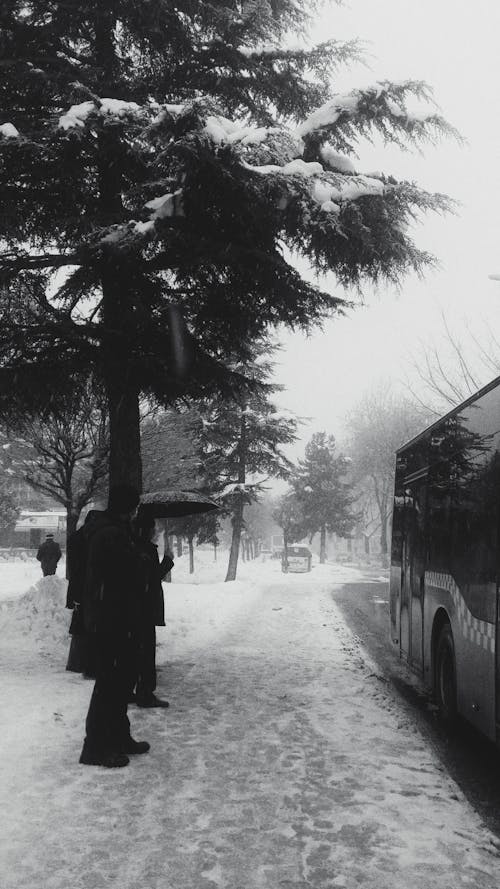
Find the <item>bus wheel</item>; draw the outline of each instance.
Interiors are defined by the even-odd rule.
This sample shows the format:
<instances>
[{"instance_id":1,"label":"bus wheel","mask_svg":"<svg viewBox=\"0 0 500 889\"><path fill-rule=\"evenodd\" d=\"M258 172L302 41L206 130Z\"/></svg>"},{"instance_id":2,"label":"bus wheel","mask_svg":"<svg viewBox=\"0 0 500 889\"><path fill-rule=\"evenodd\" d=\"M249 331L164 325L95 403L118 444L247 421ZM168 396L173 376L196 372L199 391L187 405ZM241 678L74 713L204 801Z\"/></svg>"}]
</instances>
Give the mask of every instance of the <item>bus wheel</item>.
<instances>
[{"instance_id":1,"label":"bus wheel","mask_svg":"<svg viewBox=\"0 0 500 889\"><path fill-rule=\"evenodd\" d=\"M450 625L447 623L442 627L439 637L436 650L436 698L441 718L448 728L452 728L456 724L457 714L456 675L455 654L453 637Z\"/></svg>"}]
</instances>

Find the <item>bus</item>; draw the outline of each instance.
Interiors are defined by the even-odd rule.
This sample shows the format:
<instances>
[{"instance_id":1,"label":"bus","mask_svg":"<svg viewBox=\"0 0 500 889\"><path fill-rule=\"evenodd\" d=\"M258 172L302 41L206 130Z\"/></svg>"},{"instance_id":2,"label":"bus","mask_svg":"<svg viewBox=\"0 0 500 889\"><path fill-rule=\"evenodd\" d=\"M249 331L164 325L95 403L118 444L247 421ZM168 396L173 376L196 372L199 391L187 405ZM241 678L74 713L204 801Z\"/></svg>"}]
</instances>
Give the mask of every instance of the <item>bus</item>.
<instances>
[{"instance_id":1,"label":"bus","mask_svg":"<svg viewBox=\"0 0 500 889\"><path fill-rule=\"evenodd\" d=\"M397 451L395 481L390 582L390 608L391 636L402 657L432 691L443 718L451 725L460 715L495 743L500 744L500 662L499 655L500 605L499 601L500 551L500 376L432 425Z\"/></svg>"}]
</instances>

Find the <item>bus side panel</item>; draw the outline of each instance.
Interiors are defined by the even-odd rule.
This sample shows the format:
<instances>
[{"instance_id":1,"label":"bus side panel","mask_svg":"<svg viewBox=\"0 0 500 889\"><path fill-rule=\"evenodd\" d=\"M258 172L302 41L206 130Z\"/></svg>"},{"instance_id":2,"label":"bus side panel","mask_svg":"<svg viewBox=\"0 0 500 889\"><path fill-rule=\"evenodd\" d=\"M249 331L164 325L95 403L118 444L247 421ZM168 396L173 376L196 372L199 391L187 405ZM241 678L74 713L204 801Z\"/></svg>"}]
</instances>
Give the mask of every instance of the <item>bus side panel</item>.
<instances>
[{"instance_id":1,"label":"bus side panel","mask_svg":"<svg viewBox=\"0 0 500 889\"><path fill-rule=\"evenodd\" d=\"M494 741L496 736L495 717L495 654L491 647L491 641L486 633L461 625L461 631L454 637L457 656L458 711L479 730Z\"/></svg>"},{"instance_id":2,"label":"bus side panel","mask_svg":"<svg viewBox=\"0 0 500 889\"><path fill-rule=\"evenodd\" d=\"M494 625L474 618L469 610L462 594L451 574L428 571L425 576L424 664L424 679L430 688L433 683L433 660L432 643L434 623L438 612L445 611L451 626L455 648L458 712L491 740L495 740L495 650Z\"/></svg>"},{"instance_id":3,"label":"bus side panel","mask_svg":"<svg viewBox=\"0 0 500 889\"><path fill-rule=\"evenodd\" d=\"M395 488L393 504L392 523L391 554L390 583L389 591L390 599L390 629L392 642L398 646L401 654L401 609L402 587L402 570L404 527L404 499L403 478L405 470L404 461L397 460L395 476Z\"/></svg>"},{"instance_id":4,"label":"bus side panel","mask_svg":"<svg viewBox=\"0 0 500 889\"><path fill-rule=\"evenodd\" d=\"M400 646L400 607L401 585L401 565L391 565L390 574L390 584L389 588L390 600L390 616L391 626L390 624L391 640L395 645Z\"/></svg>"}]
</instances>

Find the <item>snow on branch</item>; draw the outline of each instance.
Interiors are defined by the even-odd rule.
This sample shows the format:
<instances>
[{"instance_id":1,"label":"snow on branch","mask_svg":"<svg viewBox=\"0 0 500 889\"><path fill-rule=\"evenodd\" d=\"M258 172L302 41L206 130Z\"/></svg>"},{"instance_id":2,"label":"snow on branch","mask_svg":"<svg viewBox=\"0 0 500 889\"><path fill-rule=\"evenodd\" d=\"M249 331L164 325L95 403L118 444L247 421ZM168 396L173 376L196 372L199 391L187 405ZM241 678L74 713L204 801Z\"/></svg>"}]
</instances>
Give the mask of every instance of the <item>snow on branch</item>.
<instances>
[{"instance_id":1,"label":"snow on branch","mask_svg":"<svg viewBox=\"0 0 500 889\"><path fill-rule=\"evenodd\" d=\"M354 201L362 197L383 195L388 187L378 178L360 175L334 175L325 170L318 162L305 162L299 158L282 166L274 164L270 165L256 166L243 162L244 169L263 175L277 174L287 176L299 175L311 181L310 188L310 194L325 212L336 213L340 212L339 202Z\"/></svg>"},{"instance_id":2,"label":"snow on branch","mask_svg":"<svg viewBox=\"0 0 500 889\"><path fill-rule=\"evenodd\" d=\"M156 220L167 218L180 217L185 215L182 198L184 189L178 188L175 192L164 194L148 201L144 206L148 209L153 211L147 221L139 221L132 219L126 223L111 226L105 234L100 237L100 243L118 247L126 247L136 236L143 237L152 236L155 231L155 224Z\"/></svg>"},{"instance_id":3,"label":"snow on branch","mask_svg":"<svg viewBox=\"0 0 500 889\"><path fill-rule=\"evenodd\" d=\"M235 143L239 142L243 145L257 145L263 142L270 134L276 134L281 132L281 128L277 127L261 127L247 126L219 115L209 115L206 119L204 131L211 139L216 144L230 143Z\"/></svg>"},{"instance_id":4,"label":"snow on branch","mask_svg":"<svg viewBox=\"0 0 500 889\"><path fill-rule=\"evenodd\" d=\"M294 175L298 174L307 178L317 175L321 175L325 170L319 162L306 162L299 158L298 158L282 166L277 164L253 165L243 161L242 166L249 171L264 175L279 173L285 175Z\"/></svg>"},{"instance_id":5,"label":"snow on branch","mask_svg":"<svg viewBox=\"0 0 500 889\"><path fill-rule=\"evenodd\" d=\"M297 127L296 132L298 136L302 138L311 134L315 131L323 129L336 123L342 113L349 115L353 114L358 110L359 96L358 90L348 94L337 94L313 112Z\"/></svg>"},{"instance_id":6,"label":"snow on branch","mask_svg":"<svg viewBox=\"0 0 500 889\"><path fill-rule=\"evenodd\" d=\"M370 129L378 129L388 141L400 143L405 137L407 141L430 140L437 136L450 135L460 141L459 133L437 113L431 90L425 83L420 81L407 80L399 82L381 81L364 89L357 89L348 93L335 95L307 117L296 129L296 135L306 140L314 136L323 135L323 131L329 131L338 136L351 120L358 127L360 135L369 135ZM412 99L419 103L425 103L425 107L410 108L407 103L408 99Z\"/></svg>"},{"instance_id":7,"label":"snow on branch","mask_svg":"<svg viewBox=\"0 0 500 889\"><path fill-rule=\"evenodd\" d=\"M129 115L135 115L141 111L141 107L137 103L111 98L103 98L96 101L85 101L81 103L72 105L66 113L59 117L58 127L65 130L76 128L83 128L89 116L94 113L101 116L108 116L122 118Z\"/></svg>"},{"instance_id":8,"label":"snow on branch","mask_svg":"<svg viewBox=\"0 0 500 889\"><path fill-rule=\"evenodd\" d=\"M183 189L179 188L175 192L162 195L147 202L145 206L154 211L151 215L151 220L169 217L185 215L182 201Z\"/></svg>"},{"instance_id":9,"label":"snow on branch","mask_svg":"<svg viewBox=\"0 0 500 889\"><path fill-rule=\"evenodd\" d=\"M281 50L278 45L271 43L265 43L255 47L241 46L237 47L238 52L248 58L256 58L268 55L273 55Z\"/></svg>"},{"instance_id":10,"label":"snow on branch","mask_svg":"<svg viewBox=\"0 0 500 889\"><path fill-rule=\"evenodd\" d=\"M232 483L225 486L223 490L218 495L221 499L235 494L241 494L252 495L259 486L258 484L240 483Z\"/></svg>"},{"instance_id":11,"label":"snow on branch","mask_svg":"<svg viewBox=\"0 0 500 889\"><path fill-rule=\"evenodd\" d=\"M16 127L10 122L5 123L0 125L0 135L6 139L11 139L18 138L20 134Z\"/></svg>"}]
</instances>

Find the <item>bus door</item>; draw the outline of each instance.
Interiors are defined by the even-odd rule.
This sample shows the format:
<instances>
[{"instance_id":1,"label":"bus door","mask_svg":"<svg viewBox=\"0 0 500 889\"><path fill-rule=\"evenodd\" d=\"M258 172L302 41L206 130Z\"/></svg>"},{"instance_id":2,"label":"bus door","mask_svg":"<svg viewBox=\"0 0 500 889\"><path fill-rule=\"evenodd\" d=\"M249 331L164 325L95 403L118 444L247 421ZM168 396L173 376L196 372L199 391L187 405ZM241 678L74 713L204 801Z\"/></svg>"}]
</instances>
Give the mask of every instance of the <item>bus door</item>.
<instances>
[{"instance_id":1,"label":"bus door","mask_svg":"<svg viewBox=\"0 0 500 889\"><path fill-rule=\"evenodd\" d=\"M418 670L423 669L423 621L424 599L424 580L426 560L426 542L425 525L427 502L427 474L426 472L405 481L405 489L404 528L402 546L402 570L400 628L400 641L401 649L412 666Z\"/></svg>"}]
</instances>

